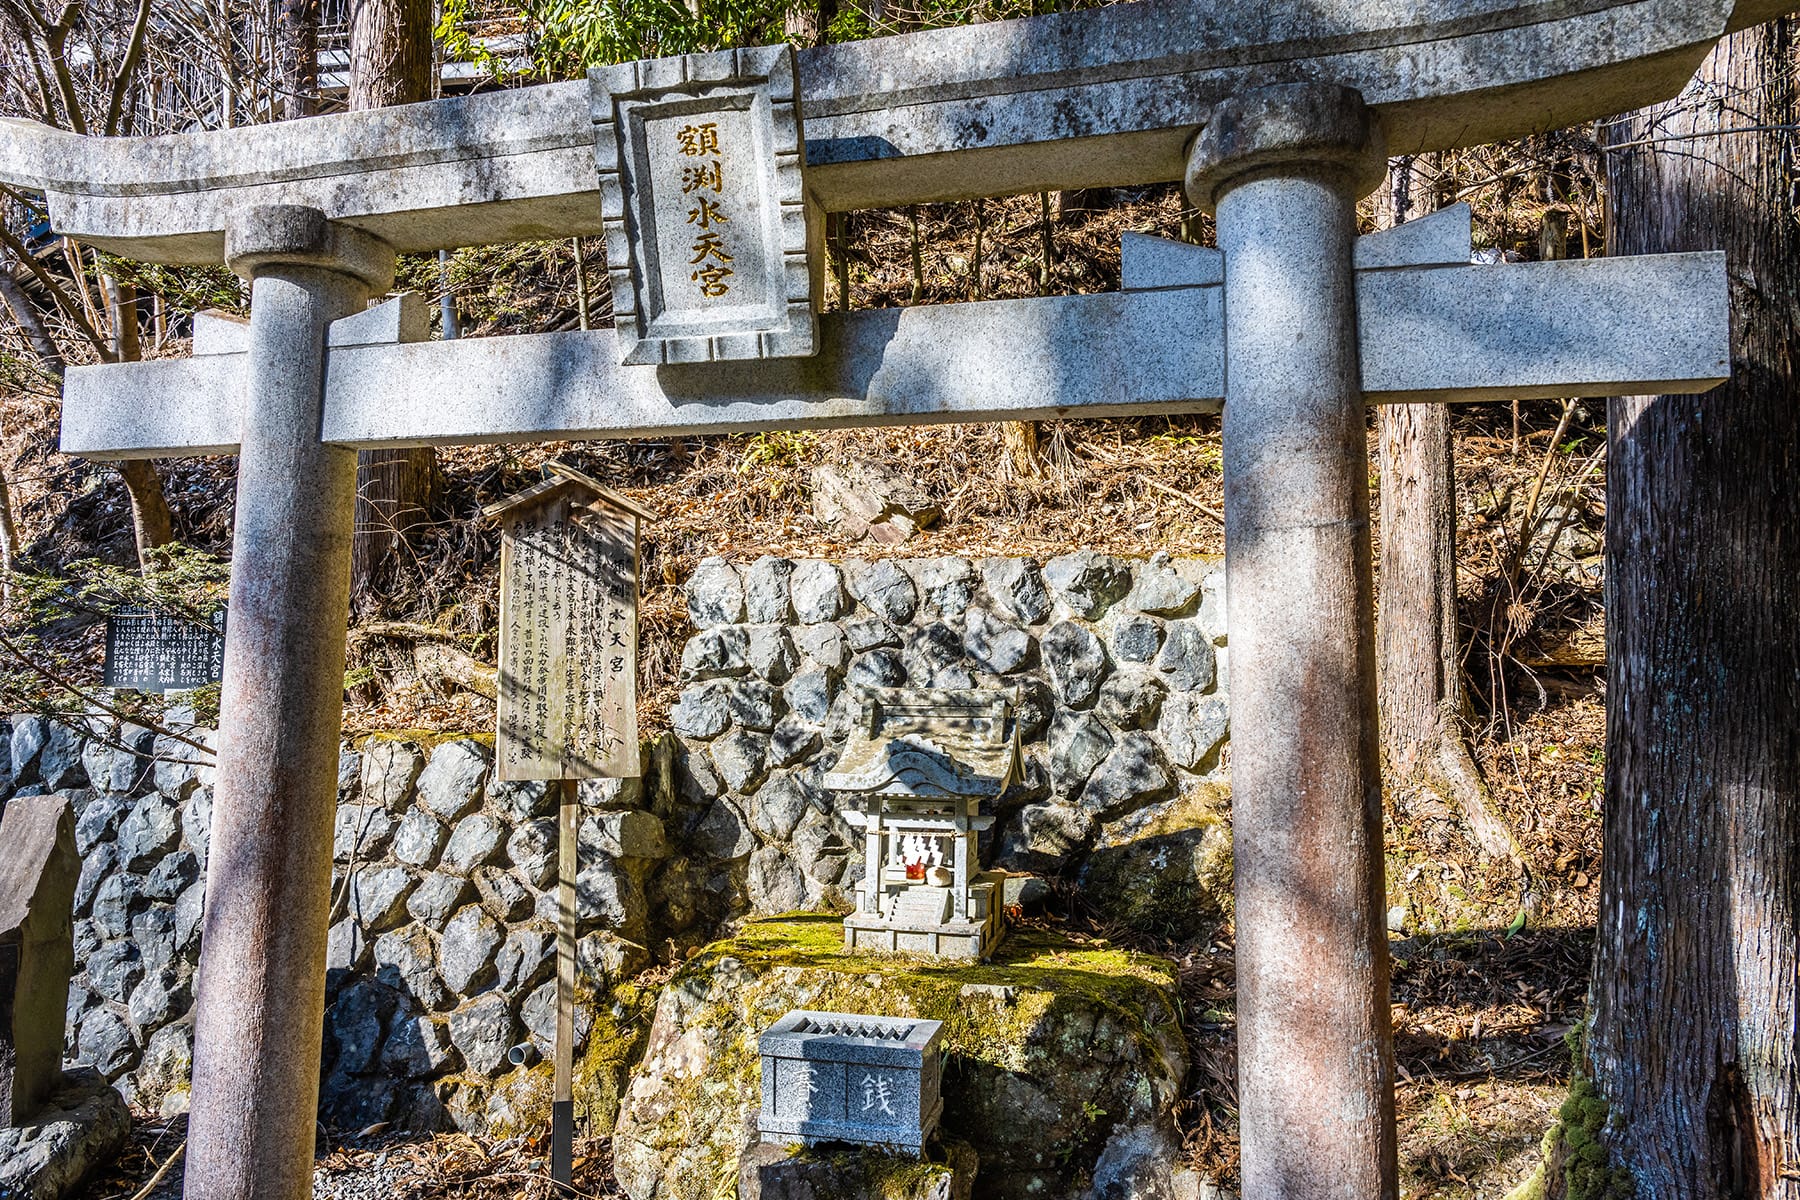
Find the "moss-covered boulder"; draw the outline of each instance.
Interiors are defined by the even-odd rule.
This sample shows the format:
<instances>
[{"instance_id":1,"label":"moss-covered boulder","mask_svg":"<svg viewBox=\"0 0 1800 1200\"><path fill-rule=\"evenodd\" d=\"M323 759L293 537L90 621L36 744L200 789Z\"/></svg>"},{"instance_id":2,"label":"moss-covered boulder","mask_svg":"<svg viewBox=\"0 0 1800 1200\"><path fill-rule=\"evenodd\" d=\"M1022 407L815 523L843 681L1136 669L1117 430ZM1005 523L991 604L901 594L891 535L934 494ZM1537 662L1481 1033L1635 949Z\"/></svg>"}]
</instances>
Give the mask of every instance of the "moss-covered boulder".
<instances>
[{"instance_id":1,"label":"moss-covered boulder","mask_svg":"<svg viewBox=\"0 0 1800 1200\"><path fill-rule=\"evenodd\" d=\"M977 1163L973 1150L964 1143L949 1143L940 1152L920 1162L871 1149L822 1152L776 1144L760 1144L749 1148L739 1163L736 1200L970 1200Z\"/></svg>"},{"instance_id":2,"label":"moss-covered boulder","mask_svg":"<svg viewBox=\"0 0 1800 1200\"><path fill-rule=\"evenodd\" d=\"M944 1021L943 1136L971 1144L979 1158L977 1193L1000 1200L1051 1200L1168 1195L1177 1141L1172 1113L1186 1070L1186 1051L1178 1025L1175 967L1164 959L1076 943L1039 931L1013 931L992 963L966 966L913 956L845 955L839 918L799 914L750 923L734 938L712 944L687 963L661 994L643 1060L633 1072L613 1140L616 1174L632 1200L711 1200L732 1195L741 1155L755 1140L760 1096L758 1039L782 1014L800 1008Z\"/></svg>"},{"instance_id":3,"label":"moss-covered boulder","mask_svg":"<svg viewBox=\"0 0 1800 1200\"><path fill-rule=\"evenodd\" d=\"M1155 936L1188 939L1210 935L1230 909L1232 889L1232 855L1228 792L1215 784L1196 784L1173 801L1136 811L1104 825L1079 877L1084 899L1105 917Z\"/></svg>"}]
</instances>

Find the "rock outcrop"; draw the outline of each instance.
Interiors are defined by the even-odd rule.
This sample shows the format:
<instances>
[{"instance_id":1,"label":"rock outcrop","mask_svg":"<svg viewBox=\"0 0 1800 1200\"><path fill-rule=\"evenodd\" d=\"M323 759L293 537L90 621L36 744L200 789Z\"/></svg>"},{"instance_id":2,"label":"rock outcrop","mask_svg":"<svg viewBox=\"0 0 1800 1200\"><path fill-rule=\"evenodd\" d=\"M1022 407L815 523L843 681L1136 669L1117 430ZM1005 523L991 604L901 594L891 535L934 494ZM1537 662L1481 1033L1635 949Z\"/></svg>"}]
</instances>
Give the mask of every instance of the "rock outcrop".
<instances>
[{"instance_id":1,"label":"rock outcrop","mask_svg":"<svg viewBox=\"0 0 1800 1200\"><path fill-rule=\"evenodd\" d=\"M945 1021L942 1138L969 1143L978 1157L977 1191L1000 1200L1088 1200L1108 1178L1138 1180L1122 1199L1173 1196L1174 1116L1188 1062L1179 1026L1174 966L1166 960L1071 942L1036 930L1014 931L991 964L950 968L939 959L843 954L841 926L835 918L804 916L750 922L736 938L712 944L688 962L662 992L642 1062L633 1070L613 1138L616 1176L633 1200L709 1200L736 1173L755 1136L760 1099L758 1037L794 1007Z\"/></svg>"}]
</instances>

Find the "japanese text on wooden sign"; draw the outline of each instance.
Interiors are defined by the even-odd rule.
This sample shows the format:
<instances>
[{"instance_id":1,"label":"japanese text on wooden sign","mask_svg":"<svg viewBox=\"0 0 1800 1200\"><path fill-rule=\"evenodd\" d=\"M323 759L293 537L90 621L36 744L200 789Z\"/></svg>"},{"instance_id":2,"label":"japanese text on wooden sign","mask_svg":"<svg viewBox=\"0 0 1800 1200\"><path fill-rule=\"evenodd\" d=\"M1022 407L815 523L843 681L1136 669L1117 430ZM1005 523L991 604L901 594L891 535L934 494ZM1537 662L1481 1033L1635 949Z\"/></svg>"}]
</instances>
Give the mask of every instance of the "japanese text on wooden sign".
<instances>
[{"instance_id":1,"label":"japanese text on wooden sign","mask_svg":"<svg viewBox=\"0 0 1800 1200\"><path fill-rule=\"evenodd\" d=\"M523 505L507 514L502 550L502 585L497 757L500 778L508 780L631 777L640 774L636 714L638 517L602 502L586 503L569 488L534 506Z\"/></svg>"},{"instance_id":2,"label":"japanese text on wooden sign","mask_svg":"<svg viewBox=\"0 0 1800 1200\"><path fill-rule=\"evenodd\" d=\"M225 611L221 609L206 623L178 614L139 608L122 610L107 619L104 686L156 693L196 688L221 682L223 674Z\"/></svg>"}]
</instances>

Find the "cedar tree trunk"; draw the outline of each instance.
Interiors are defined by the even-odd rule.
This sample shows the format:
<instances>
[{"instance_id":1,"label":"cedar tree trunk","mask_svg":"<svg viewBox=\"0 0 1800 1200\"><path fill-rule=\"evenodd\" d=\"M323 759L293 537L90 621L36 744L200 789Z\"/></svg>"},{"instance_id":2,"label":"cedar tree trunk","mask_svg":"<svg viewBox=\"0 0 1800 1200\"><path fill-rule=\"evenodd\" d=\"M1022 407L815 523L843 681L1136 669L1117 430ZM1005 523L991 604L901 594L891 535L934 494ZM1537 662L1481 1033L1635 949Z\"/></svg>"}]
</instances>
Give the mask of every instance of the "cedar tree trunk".
<instances>
[{"instance_id":1,"label":"cedar tree trunk","mask_svg":"<svg viewBox=\"0 0 1800 1200\"><path fill-rule=\"evenodd\" d=\"M318 110L317 74L319 0L276 0L276 16L273 52L277 91L275 119L285 120L314 115Z\"/></svg>"},{"instance_id":2,"label":"cedar tree trunk","mask_svg":"<svg viewBox=\"0 0 1800 1200\"><path fill-rule=\"evenodd\" d=\"M1737 33L1717 46L1681 99L1626 117L1609 128L1607 253L1726 250L1735 330L1731 381L1708 394L1614 398L1610 405L1606 563L1609 684L1604 851L1589 1056L1596 1087L1610 1106L1607 1140L1614 1159L1636 1177L1638 1196L1666 1200L1793 1200L1800 1195L1800 753L1800 404L1796 403L1794 352L1800 338L1800 253L1792 204L1794 124L1800 121L1793 22L1785 21Z\"/></svg>"},{"instance_id":3,"label":"cedar tree trunk","mask_svg":"<svg viewBox=\"0 0 1800 1200\"><path fill-rule=\"evenodd\" d=\"M430 96L432 64L432 5L430 0L352 0L350 39L351 58L349 107L360 110L424 101ZM437 475L434 450L427 448L359 452L352 560L353 605L369 596L378 573L400 547L407 531L422 519L432 500Z\"/></svg>"},{"instance_id":4,"label":"cedar tree trunk","mask_svg":"<svg viewBox=\"0 0 1800 1200\"><path fill-rule=\"evenodd\" d=\"M1400 816L1426 826L1446 823L1451 813L1483 855L1519 861L1513 837L1491 810L1489 795L1467 745L1463 724L1466 707L1459 642L1455 549L1456 511L1453 446L1448 405L1436 403L1381 405L1377 417L1380 472L1380 598L1378 614L1378 700L1387 790ZM1404 223L1417 207L1411 157L1396 161L1379 205L1388 224Z\"/></svg>"},{"instance_id":5,"label":"cedar tree trunk","mask_svg":"<svg viewBox=\"0 0 1800 1200\"><path fill-rule=\"evenodd\" d=\"M118 468L128 493L140 570L148 574L151 566L151 551L174 540L173 521L160 474L152 461L147 459L125 459L119 461ZM103 277L102 282L113 338L115 360L122 363L141 359L141 343L138 326L137 292L134 286L120 283L110 277Z\"/></svg>"}]
</instances>

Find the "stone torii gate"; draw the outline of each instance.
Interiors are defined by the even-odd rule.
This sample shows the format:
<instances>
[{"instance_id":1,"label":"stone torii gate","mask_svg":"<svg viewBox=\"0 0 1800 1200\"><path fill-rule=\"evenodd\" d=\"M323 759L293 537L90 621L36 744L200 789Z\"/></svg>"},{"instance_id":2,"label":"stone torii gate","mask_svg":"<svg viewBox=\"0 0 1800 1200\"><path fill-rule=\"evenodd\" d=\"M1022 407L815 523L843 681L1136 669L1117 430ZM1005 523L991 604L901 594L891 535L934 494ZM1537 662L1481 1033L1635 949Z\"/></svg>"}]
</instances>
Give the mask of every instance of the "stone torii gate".
<instances>
[{"instance_id":1,"label":"stone torii gate","mask_svg":"<svg viewBox=\"0 0 1800 1200\"><path fill-rule=\"evenodd\" d=\"M75 368L64 389L63 450L98 457L240 453L222 730L199 990L187 1188L194 1200L289 1200L310 1194L356 448L858 424L1192 411L1223 406L1233 711L1242 1163L1247 1198L1382 1200L1396 1193L1370 580L1365 404L1706 389L1730 369L1724 265L1719 255L1470 267L1466 210L1357 240L1353 205L1382 178L1385 154L1450 148L1562 126L1673 96L1719 36L1786 10L1791 0L1325 0L1295 5L1143 3L787 52L747 51L598 69L585 81L214 133L95 141L16 122L0 123L0 179L45 192L59 231L122 254L158 263L226 263L253 282L248 338L206 332L192 360ZM816 315L817 212L1178 178L1218 218L1219 251L1130 238L1121 293ZM405 314L362 311L391 284L395 252L577 234L605 234L622 330L424 343ZM668 143L649 134L699 110L754 144L756 193L731 212L755 244L735 282L759 300L727 312L680 290L689 273L654 214Z\"/></svg>"}]
</instances>

